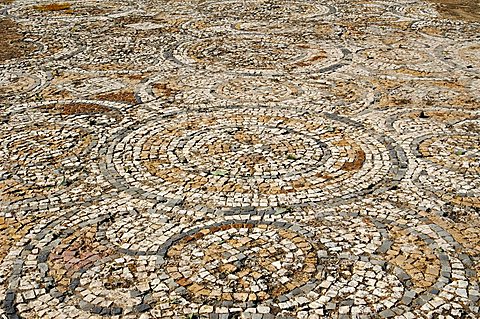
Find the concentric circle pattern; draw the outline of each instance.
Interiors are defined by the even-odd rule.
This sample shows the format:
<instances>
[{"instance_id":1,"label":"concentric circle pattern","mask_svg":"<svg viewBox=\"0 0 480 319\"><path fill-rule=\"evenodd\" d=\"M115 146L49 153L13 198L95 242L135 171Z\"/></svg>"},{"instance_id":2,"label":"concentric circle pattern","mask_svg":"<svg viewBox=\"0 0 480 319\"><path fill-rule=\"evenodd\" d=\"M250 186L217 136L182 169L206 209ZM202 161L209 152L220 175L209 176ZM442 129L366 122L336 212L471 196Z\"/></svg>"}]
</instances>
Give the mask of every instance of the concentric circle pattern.
<instances>
[{"instance_id":1,"label":"concentric circle pattern","mask_svg":"<svg viewBox=\"0 0 480 319\"><path fill-rule=\"evenodd\" d=\"M438 305L431 310L441 312L453 300L471 309L476 309L468 300L478 294L478 284L468 283L460 278L471 278L470 258L456 252L457 242L449 240L450 235L429 220L413 211L396 208L389 204L370 204L366 201L359 203L364 208L359 215L357 204L327 209L318 212L318 208L292 209L279 215L266 215L255 220L245 220L238 216L208 218L209 213L190 211L196 215L197 225L180 219L170 221L174 227L186 227L173 235L165 234L168 239L158 241L160 249L153 255L121 253L122 249L105 246L103 226L124 218L126 214L135 214L139 210L151 220L132 225L131 229L154 226L160 214L173 217L170 213L160 211L142 201L133 200L126 207L113 201L71 209L64 209L62 218L55 219L46 211L41 211L44 222L32 227L32 232L40 234L17 245L18 251L37 263L29 267L20 266L22 271L10 274L12 281L21 279L22 285L12 284L6 294L17 298L18 315L25 317L35 315L36 310L27 306L32 294L28 289L29 285L46 287L35 290L36 306L45 309L48 316L62 316L73 310L82 316L108 315L134 316L176 316L191 312L213 315L247 313L254 309L259 313L281 316L296 314L300 305L307 314L323 313L332 316L342 314L370 316L376 313L388 314L392 308L407 316L424 313L422 308ZM48 301L61 300L57 307L48 309ZM2 264L8 265L16 259L8 254ZM307 224L291 222L300 217Z\"/></svg>"},{"instance_id":2,"label":"concentric circle pattern","mask_svg":"<svg viewBox=\"0 0 480 319\"><path fill-rule=\"evenodd\" d=\"M324 111L333 112L343 115L351 115L360 113L373 104L375 100L382 92L377 90L373 82L366 79L361 81L348 74L335 73L335 75L324 76L306 81L300 81L290 76L261 76L257 75L241 76L229 74L213 77L211 72L207 72L193 75L189 73L180 78L159 76L147 81L139 90L138 94L141 100L149 103L149 107L158 108L162 106L161 101L182 109L197 110L220 108L230 105L250 107L257 104L263 107L283 107L305 111L320 112Z\"/></svg>"},{"instance_id":3,"label":"concentric circle pattern","mask_svg":"<svg viewBox=\"0 0 480 319\"><path fill-rule=\"evenodd\" d=\"M431 173L432 178L421 176L419 178L432 186L435 191L444 199L456 204L463 206L468 206L479 207L478 179L479 169L479 163L478 136L466 135L449 135L445 136L438 136L427 138L418 144L418 148L422 158L429 161L436 166L440 168ZM458 181L458 183L452 183L452 181ZM447 177L450 181L445 180Z\"/></svg>"},{"instance_id":4,"label":"concentric circle pattern","mask_svg":"<svg viewBox=\"0 0 480 319\"><path fill-rule=\"evenodd\" d=\"M292 19L292 20L313 18L317 16L323 16L331 12L331 8L322 4L305 1L238 1L234 0L232 1L207 1L201 4L199 11L209 16L219 17L223 19L228 18L239 20L253 21L257 20L264 21L279 19Z\"/></svg>"},{"instance_id":5,"label":"concentric circle pattern","mask_svg":"<svg viewBox=\"0 0 480 319\"><path fill-rule=\"evenodd\" d=\"M394 162L397 155L389 152L390 145L380 136L376 138L368 132L325 117L286 111L274 112L267 109L252 109L223 110L210 113L189 112L149 122L130 133L126 132L110 155L112 160L105 165L116 172L111 176L139 195L150 196L150 194L172 198L180 198L210 206L276 206L288 203L298 203L310 201L332 201L339 197L350 198L359 193L369 193L399 172Z\"/></svg>"},{"instance_id":6,"label":"concentric circle pattern","mask_svg":"<svg viewBox=\"0 0 480 319\"><path fill-rule=\"evenodd\" d=\"M450 135L452 136L436 137L422 141L419 145L419 150L422 156L429 159L434 163L439 165L448 167L449 169L476 174L475 173L479 174L480 162L480 142L479 137L475 135ZM451 165L448 160L451 160Z\"/></svg>"},{"instance_id":7,"label":"concentric circle pattern","mask_svg":"<svg viewBox=\"0 0 480 319\"><path fill-rule=\"evenodd\" d=\"M264 225L257 226L250 224L228 224L218 229L206 229L196 235L194 240L188 237L181 240L169 249L166 254L169 259L166 265L167 273L174 278L177 283L185 287L194 294L193 299L199 302L203 302L201 296L208 296L215 294L215 290L219 292L218 299L227 301L242 302L249 300L264 300L277 297L303 285L310 280L316 269L317 259L314 247L305 239L287 230L280 230Z\"/></svg>"},{"instance_id":8,"label":"concentric circle pattern","mask_svg":"<svg viewBox=\"0 0 480 319\"><path fill-rule=\"evenodd\" d=\"M115 104L77 100L79 101L55 101L16 106L9 108L2 113L3 123L0 132L2 139L0 146L0 156L2 163L0 186L2 190L2 207L16 211L17 205L38 206L40 202L58 201L62 197L68 197L67 193L73 189L83 190L83 181L90 172L85 166L88 161L94 158L100 136L107 126L113 126L121 117L120 111L115 108Z\"/></svg>"},{"instance_id":9,"label":"concentric circle pattern","mask_svg":"<svg viewBox=\"0 0 480 319\"><path fill-rule=\"evenodd\" d=\"M24 74L17 74L9 72L2 72L1 76L0 85L0 96L3 98L19 95L33 91L37 87L41 84L39 80L35 77Z\"/></svg>"},{"instance_id":10,"label":"concentric circle pattern","mask_svg":"<svg viewBox=\"0 0 480 319\"><path fill-rule=\"evenodd\" d=\"M463 68L468 71L476 72L478 73L480 69L480 45L476 42L467 42L460 44L455 44L448 46L439 46L437 49L438 54L449 63L457 67Z\"/></svg>"},{"instance_id":11,"label":"concentric circle pattern","mask_svg":"<svg viewBox=\"0 0 480 319\"><path fill-rule=\"evenodd\" d=\"M97 319L101 318L150 319L370 319L480 319L480 8L477 0L81 0L0 0L0 319Z\"/></svg>"},{"instance_id":12,"label":"concentric circle pattern","mask_svg":"<svg viewBox=\"0 0 480 319\"><path fill-rule=\"evenodd\" d=\"M407 42L403 41L397 42L394 40L386 40L386 45L370 47L359 51L355 59L369 71L381 70L387 74L395 72L397 76L409 70L412 75L437 75L446 72L449 66L443 65L434 59L434 50L429 43L425 41L412 39ZM372 36L377 38L377 35Z\"/></svg>"},{"instance_id":13,"label":"concentric circle pattern","mask_svg":"<svg viewBox=\"0 0 480 319\"><path fill-rule=\"evenodd\" d=\"M319 73L340 67L347 51L332 44L326 43L319 45L284 37L270 37L246 35L233 37L215 37L193 42L182 43L173 48L171 52L167 51L164 55L169 56L176 62L181 65L210 69L215 71L232 70L239 72L257 72L266 73L289 72L308 72Z\"/></svg>"},{"instance_id":14,"label":"concentric circle pattern","mask_svg":"<svg viewBox=\"0 0 480 319\"><path fill-rule=\"evenodd\" d=\"M294 98L297 95L301 94L300 88L291 83L280 83L274 79L242 78L237 78L222 84L216 89L216 93L222 97L228 99L233 97L236 98L240 97L243 102L252 103L266 103L271 102L276 103Z\"/></svg>"},{"instance_id":15,"label":"concentric circle pattern","mask_svg":"<svg viewBox=\"0 0 480 319\"><path fill-rule=\"evenodd\" d=\"M413 170L413 180L419 187L428 193L434 195L452 205L457 205L461 207L474 209L478 207L478 157L478 136L475 125L478 114L474 111L455 111L441 108L422 111L398 112L387 121L389 127L403 136L405 147L409 148L412 155L411 166Z\"/></svg>"},{"instance_id":16,"label":"concentric circle pattern","mask_svg":"<svg viewBox=\"0 0 480 319\"><path fill-rule=\"evenodd\" d=\"M81 163L79 159L89 147L91 143L91 138L89 132L80 128L50 125L42 127L28 126L23 130L2 132L2 139L0 156L5 163L3 167L5 171L2 182L3 196L3 201L15 201L33 196L37 193L48 195L57 187L63 188L77 179Z\"/></svg>"},{"instance_id":17,"label":"concentric circle pattern","mask_svg":"<svg viewBox=\"0 0 480 319\"><path fill-rule=\"evenodd\" d=\"M425 80L419 81L408 79L395 80L389 79L381 79L378 83L381 88L379 88L379 101L374 107L381 109L403 107L435 107L440 107L444 106L461 111L470 109L474 110L478 109L480 98L479 94L472 88L476 87L476 81L465 80Z\"/></svg>"}]
</instances>

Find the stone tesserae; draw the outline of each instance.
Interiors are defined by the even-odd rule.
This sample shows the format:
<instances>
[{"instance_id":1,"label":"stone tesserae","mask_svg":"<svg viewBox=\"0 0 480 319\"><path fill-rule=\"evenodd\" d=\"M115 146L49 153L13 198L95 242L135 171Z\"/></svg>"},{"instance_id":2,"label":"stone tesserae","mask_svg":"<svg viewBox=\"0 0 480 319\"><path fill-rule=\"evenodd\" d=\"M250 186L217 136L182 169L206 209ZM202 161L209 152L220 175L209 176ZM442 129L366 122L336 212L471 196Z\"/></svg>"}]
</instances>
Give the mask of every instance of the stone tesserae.
<instances>
[{"instance_id":1,"label":"stone tesserae","mask_svg":"<svg viewBox=\"0 0 480 319\"><path fill-rule=\"evenodd\" d=\"M0 0L0 319L40 318L243 319L480 318L480 5L474 0L171 0Z\"/></svg>"}]
</instances>

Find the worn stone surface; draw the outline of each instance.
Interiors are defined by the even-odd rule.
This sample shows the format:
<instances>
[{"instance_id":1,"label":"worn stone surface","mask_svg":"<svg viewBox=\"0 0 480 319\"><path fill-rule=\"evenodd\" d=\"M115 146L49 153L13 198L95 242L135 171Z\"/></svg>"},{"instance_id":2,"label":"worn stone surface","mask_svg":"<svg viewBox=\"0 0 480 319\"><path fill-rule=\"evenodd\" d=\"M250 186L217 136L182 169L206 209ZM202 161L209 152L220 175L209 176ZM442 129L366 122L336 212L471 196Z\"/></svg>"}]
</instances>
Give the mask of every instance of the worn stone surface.
<instances>
[{"instance_id":1,"label":"worn stone surface","mask_svg":"<svg viewBox=\"0 0 480 319\"><path fill-rule=\"evenodd\" d=\"M0 318L9 318L413 318L479 318L480 226L480 27L478 3L470 0L334 1L271 0L169 1L65 1L0 0Z\"/></svg>"}]
</instances>

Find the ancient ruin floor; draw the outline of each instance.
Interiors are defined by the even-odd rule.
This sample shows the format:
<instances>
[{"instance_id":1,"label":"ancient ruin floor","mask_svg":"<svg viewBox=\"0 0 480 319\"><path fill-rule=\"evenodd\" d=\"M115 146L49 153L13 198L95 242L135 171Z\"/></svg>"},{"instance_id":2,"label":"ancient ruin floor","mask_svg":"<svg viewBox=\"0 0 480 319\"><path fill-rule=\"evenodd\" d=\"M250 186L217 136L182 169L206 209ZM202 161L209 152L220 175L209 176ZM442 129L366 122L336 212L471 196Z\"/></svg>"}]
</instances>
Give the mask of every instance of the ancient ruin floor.
<instances>
[{"instance_id":1,"label":"ancient ruin floor","mask_svg":"<svg viewBox=\"0 0 480 319\"><path fill-rule=\"evenodd\" d=\"M65 0L61 2L25 0L0 0L0 319L137 318L222 319L331 318L480 318L480 6L477 0L215 0Z\"/></svg>"}]
</instances>

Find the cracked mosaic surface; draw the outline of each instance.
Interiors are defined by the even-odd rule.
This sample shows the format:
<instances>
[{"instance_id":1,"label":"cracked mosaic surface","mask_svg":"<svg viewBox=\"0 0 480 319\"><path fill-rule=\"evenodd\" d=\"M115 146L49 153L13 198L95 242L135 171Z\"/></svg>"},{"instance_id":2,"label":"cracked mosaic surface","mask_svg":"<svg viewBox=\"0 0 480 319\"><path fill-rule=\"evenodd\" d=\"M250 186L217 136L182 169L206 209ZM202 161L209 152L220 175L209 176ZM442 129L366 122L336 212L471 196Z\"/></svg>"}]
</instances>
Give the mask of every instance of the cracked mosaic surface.
<instances>
[{"instance_id":1,"label":"cracked mosaic surface","mask_svg":"<svg viewBox=\"0 0 480 319\"><path fill-rule=\"evenodd\" d=\"M0 0L0 279L0 319L63 318L317 319L322 318L478 318L480 314L480 14L477 2L470 0L352 0L328 1L278 0L141 0L72 1Z\"/></svg>"}]
</instances>

